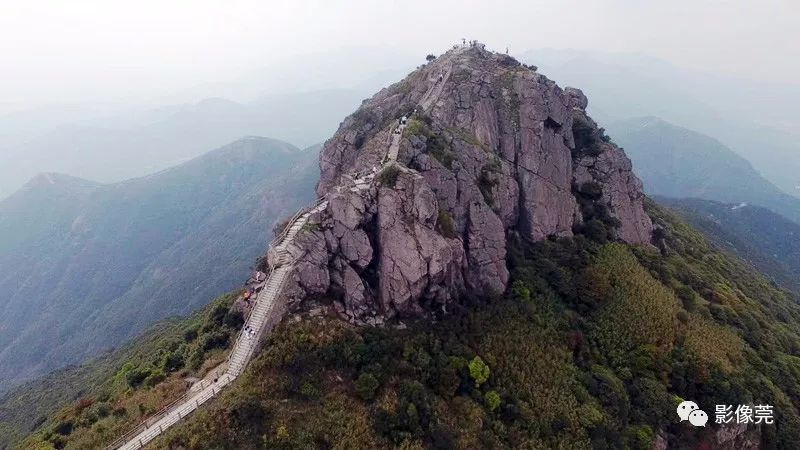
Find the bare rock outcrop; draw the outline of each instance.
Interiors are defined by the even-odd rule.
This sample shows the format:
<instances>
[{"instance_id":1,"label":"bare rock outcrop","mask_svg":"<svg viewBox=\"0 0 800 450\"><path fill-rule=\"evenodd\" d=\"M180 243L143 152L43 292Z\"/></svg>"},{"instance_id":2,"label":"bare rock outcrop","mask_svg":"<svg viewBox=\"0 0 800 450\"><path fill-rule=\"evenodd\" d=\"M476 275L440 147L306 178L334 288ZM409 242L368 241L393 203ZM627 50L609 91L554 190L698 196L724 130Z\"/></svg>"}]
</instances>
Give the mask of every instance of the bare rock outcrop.
<instances>
[{"instance_id":1,"label":"bare rock outcrop","mask_svg":"<svg viewBox=\"0 0 800 450\"><path fill-rule=\"evenodd\" d=\"M510 231L532 241L554 236L569 236L587 226L605 226L619 239L634 244L649 244L652 225L643 208L642 184L632 172L629 159L584 112L588 102L582 92L573 88L560 89L554 82L506 56L475 47L453 49L363 103L324 146L320 156L321 177L316 192L328 199L328 207L315 215L289 250L297 267L285 292L292 303L324 296L336 299L336 310L356 322L374 322L384 318L445 309L450 301L467 294L486 298L503 294L507 286L506 239ZM400 139L395 162L387 150L394 139ZM409 119L400 136L393 134L402 116ZM374 179L363 175L376 172Z\"/></svg>"}]
</instances>

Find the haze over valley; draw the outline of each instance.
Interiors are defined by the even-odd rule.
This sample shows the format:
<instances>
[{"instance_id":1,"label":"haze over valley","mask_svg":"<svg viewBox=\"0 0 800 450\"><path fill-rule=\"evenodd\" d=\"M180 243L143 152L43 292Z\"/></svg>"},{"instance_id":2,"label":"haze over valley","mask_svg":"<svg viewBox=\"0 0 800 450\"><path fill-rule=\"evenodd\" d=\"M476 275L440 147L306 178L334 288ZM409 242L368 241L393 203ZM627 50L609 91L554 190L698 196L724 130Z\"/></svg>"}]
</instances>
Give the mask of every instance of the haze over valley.
<instances>
[{"instance_id":1,"label":"haze over valley","mask_svg":"<svg viewBox=\"0 0 800 450\"><path fill-rule=\"evenodd\" d=\"M711 448L720 450L793 448L800 439L800 177L800 9L788 0L760 3L714 0L633 3L628 0L380 2L158 2L147 0L128 5L89 1L8 4L0 16L0 45L7 68L0 76L0 449L422 448ZM743 406L759 410L742 423Z\"/></svg>"}]
</instances>

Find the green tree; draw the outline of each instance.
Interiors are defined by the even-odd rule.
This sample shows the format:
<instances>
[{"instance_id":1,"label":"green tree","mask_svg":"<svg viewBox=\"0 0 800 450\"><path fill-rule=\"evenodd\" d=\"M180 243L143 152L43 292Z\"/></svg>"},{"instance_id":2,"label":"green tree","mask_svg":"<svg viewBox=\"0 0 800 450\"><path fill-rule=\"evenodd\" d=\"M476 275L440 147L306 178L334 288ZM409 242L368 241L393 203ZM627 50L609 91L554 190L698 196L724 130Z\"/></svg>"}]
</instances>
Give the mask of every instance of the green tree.
<instances>
[{"instance_id":1,"label":"green tree","mask_svg":"<svg viewBox=\"0 0 800 450\"><path fill-rule=\"evenodd\" d=\"M368 372L366 372L359 375L354 384L357 393L363 400L368 401L372 400L375 396L376 391L379 386L379 382L375 376Z\"/></svg>"},{"instance_id":2,"label":"green tree","mask_svg":"<svg viewBox=\"0 0 800 450\"><path fill-rule=\"evenodd\" d=\"M530 290L523 281L519 280L513 282L511 290L512 297L517 300L524 302L528 302L531 298L531 294Z\"/></svg>"},{"instance_id":3,"label":"green tree","mask_svg":"<svg viewBox=\"0 0 800 450\"><path fill-rule=\"evenodd\" d=\"M484 401L489 411L492 412L500 406L501 402L501 397L496 391L492 390L484 393Z\"/></svg>"},{"instance_id":4,"label":"green tree","mask_svg":"<svg viewBox=\"0 0 800 450\"><path fill-rule=\"evenodd\" d=\"M475 356L469 364L469 369L470 375L475 382L476 386L479 386L487 381L489 377L490 373L490 368L479 356Z\"/></svg>"}]
</instances>

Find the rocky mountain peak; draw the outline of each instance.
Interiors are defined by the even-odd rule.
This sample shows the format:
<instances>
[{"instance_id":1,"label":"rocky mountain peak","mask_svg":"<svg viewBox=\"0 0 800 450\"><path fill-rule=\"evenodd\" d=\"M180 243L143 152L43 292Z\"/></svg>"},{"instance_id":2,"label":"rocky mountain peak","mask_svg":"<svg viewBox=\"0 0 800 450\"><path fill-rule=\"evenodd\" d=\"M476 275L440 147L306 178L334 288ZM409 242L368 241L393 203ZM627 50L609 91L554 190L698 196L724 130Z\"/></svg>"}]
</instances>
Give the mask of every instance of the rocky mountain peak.
<instances>
[{"instance_id":1,"label":"rocky mountain peak","mask_svg":"<svg viewBox=\"0 0 800 450\"><path fill-rule=\"evenodd\" d=\"M653 227L643 208L641 183L632 172L629 159L584 112L588 102L580 89L561 89L552 81L509 56L485 50L480 44L452 49L365 101L355 113L346 119L321 151L318 195L327 197L328 205L291 247L298 271L286 293L294 303L320 296L339 299L334 306L353 321L369 322L388 316L413 314L442 307L466 294L487 297L499 295L507 288L506 239L510 233L532 241L581 232L602 239L618 239L635 244L648 244Z\"/></svg>"}]
</instances>

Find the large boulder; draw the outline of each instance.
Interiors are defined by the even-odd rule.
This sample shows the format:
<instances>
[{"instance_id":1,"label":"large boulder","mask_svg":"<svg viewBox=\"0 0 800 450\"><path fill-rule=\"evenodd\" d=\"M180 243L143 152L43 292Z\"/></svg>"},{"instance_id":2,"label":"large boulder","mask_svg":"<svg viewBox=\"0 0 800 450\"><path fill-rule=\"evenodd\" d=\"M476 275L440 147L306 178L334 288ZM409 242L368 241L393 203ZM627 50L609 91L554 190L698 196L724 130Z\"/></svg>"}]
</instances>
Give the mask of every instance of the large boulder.
<instances>
[{"instance_id":1,"label":"large boulder","mask_svg":"<svg viewBox=\"0 0 800 450\"><path fill-rule=\"evenodd\" d=\"M448 303L464 295L493 298L507 289L506 240L509 231L533 241L553 236L570 236L587 221L599 221L614 229L616 238L634 244L649 244L653 226L644 211L642 187L623 151L611 142L585 112L588 101L579 89L561 89L552 81L510 58L478 47L454 49L410 74L407 78L377 93L342 123L336 134L324 145L320 157L321 176L316 192L328 199L328 207L311 219L315 225L305 228L292 251L297 263L286 294L296 301L323 295L337 299L336 310L355 321L369 322L379 318L413 315L446 307ZM386 161L389 144L401 116L411 117L402 133L396 162ZM379 168L384 171L367 184L353 180Z\"/></svg>"}]
</instances>

